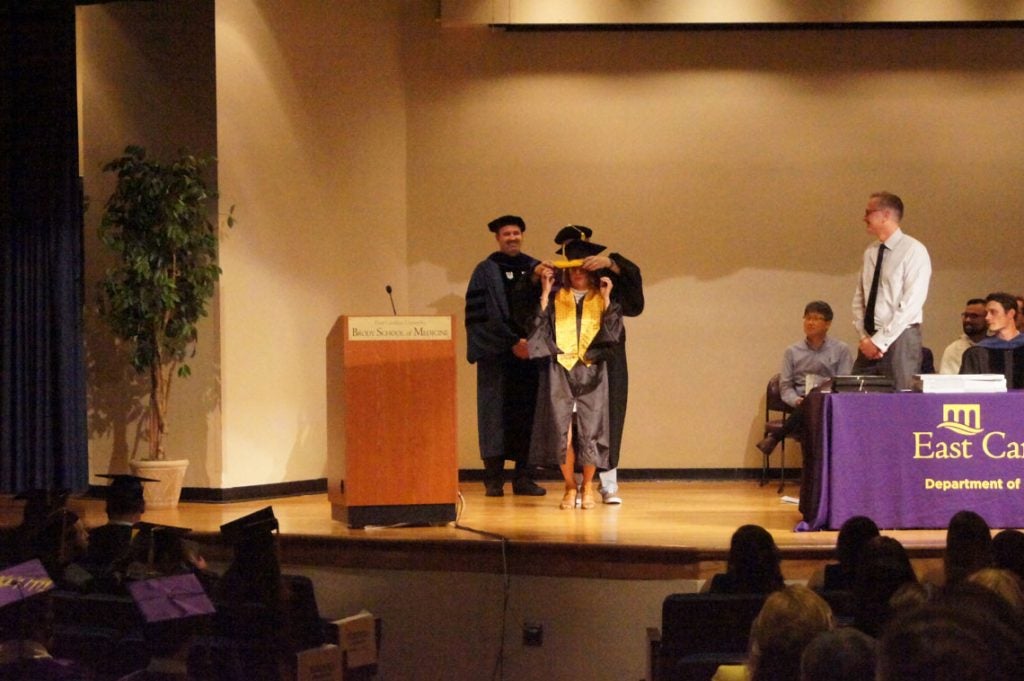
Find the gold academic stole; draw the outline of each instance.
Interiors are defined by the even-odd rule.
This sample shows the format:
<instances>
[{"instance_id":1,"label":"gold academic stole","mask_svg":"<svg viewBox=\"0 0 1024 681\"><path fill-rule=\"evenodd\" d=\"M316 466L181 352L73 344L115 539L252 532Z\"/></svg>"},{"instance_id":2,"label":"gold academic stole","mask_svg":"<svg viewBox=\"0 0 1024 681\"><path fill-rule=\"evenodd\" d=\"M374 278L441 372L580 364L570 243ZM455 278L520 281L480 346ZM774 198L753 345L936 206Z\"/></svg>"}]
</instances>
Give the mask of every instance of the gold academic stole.
<instances>
[{"instance_id":1,"label":"gold academic stole","mask_svg":"<svg viewBox=\"0 0 1024 681\"><path fill-rule=\"evenodd\" d=\"M593 363L585 359L585 353L600 329L601 319L604 309L603 298L596 292L588 291L583 298L579 337L577 338L576 301L571 289L561 288L554 298L555 326L555 342L561 351L556 360L567 370L571 370L578 360L588 366Z\"/></svg>"}]
</instances>

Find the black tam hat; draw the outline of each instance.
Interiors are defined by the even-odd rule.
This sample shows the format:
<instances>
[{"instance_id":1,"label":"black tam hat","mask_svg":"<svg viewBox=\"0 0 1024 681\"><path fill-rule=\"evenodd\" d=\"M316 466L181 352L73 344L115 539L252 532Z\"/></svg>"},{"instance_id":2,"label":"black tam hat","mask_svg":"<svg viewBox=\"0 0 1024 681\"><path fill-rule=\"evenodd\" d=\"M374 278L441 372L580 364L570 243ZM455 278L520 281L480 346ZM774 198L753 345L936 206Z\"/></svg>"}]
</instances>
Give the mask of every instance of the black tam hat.
<instances>
[{"instance_id":1,"label":"black tam hat","mask_svg":"<svg viewBox=\"0 0 1024 681\"><path fill-rule=\"evenodd\" d=\"M513 215L505 215L495 219L488 223L488 227L491 232L497 233L502 227L511 225L518 226L521 231L526 231L526 226L524 221L521 217Z\"/></svg>"},{"instance_id":2,"label":"black tam hat","mask_svg":"<svg viewBox=\"0 0 1024 681\"><path fill-rule=\"evenodd\" d=\"M592 229L582 225L567 225L559 230L554 240L557 245L562 245L571 240L578 240L585 241L590 239L592 235Z\"/></svg>"}]
</instances>

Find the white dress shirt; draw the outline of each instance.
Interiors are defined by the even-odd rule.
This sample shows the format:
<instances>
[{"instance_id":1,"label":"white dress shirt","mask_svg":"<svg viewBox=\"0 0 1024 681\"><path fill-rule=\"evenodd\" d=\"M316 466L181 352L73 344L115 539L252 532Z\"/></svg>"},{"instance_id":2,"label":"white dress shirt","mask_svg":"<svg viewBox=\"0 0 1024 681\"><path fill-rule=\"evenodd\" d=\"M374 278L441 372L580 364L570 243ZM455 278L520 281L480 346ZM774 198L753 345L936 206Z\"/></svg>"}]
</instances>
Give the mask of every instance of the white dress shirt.
<instances>
[{"instance_id":1,"label":"white dress shirt","mask_svg":"<svg viewBox=\"0 0 1024 681\"><path fill-rule=\"evenodd\" d=\"M884 243L886 250L883 259L875 305L876 333L871 337L874 345L884 352L910 325L921 323L923 318L923 306L927 296L931 272L930 258L924 244L897 229ZM854 325L861 339L867 335L864 326L865 308L870 291L877 257L879 241L865 248L861 274L854 294L852 308Z\"/></svg>"}]
</instances>

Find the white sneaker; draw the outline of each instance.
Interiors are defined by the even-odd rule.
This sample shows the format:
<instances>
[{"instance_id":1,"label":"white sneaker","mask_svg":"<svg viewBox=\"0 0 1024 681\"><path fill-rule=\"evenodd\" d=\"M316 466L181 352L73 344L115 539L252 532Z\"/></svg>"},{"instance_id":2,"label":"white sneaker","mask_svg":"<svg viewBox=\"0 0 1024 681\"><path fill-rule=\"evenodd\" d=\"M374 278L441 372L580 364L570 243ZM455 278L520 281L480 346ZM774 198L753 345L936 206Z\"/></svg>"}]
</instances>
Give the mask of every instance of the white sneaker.
<instances>
[{"instance_id":1,"label":"white sneaker","mask_svg":"<svg viewBox=\"0 0 1024 681\"><path fill-rule=\"evenodd\" d=\"M604 504L615 505L619 505L623 503L621 499L616 492L608 492L606 493L602 493L602 500Z\"/></svg>"}]
</instances>

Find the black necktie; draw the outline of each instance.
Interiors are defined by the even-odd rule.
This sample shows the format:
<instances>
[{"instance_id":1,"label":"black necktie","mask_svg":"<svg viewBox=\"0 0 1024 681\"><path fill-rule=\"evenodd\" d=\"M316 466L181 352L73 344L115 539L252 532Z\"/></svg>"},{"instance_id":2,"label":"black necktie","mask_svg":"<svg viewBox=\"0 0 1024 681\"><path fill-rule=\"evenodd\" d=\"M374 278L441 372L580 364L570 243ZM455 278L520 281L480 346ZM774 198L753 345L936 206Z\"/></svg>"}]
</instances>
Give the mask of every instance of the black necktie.
<instances>
[{"instance_id":1,"label":"black necktie","mask_svg":"<svg viewBox=\"0 0 1024 681\"><path fill-rule=\"evenodd\" d=\"M880 243L870 290L865 310L864 325L865 331L870 335L875 335L876 328L874 315L884 252L885 252L885 245Z\"/></svg>"}]
</instances>

